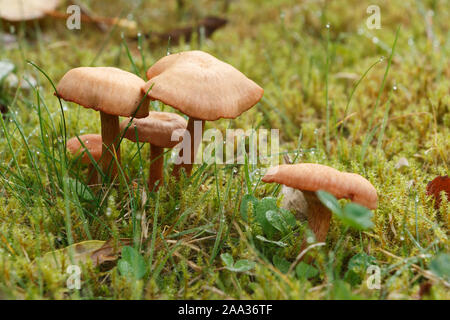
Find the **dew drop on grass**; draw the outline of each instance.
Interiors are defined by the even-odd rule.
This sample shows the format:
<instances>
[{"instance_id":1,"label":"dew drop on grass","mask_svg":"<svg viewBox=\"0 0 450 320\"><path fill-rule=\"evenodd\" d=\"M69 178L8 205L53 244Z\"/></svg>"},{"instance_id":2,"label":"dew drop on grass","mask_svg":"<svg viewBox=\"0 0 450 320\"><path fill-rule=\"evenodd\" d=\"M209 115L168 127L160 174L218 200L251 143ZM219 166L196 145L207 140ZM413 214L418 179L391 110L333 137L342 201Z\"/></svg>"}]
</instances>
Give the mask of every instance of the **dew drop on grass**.
<instances>
[{"instance_id":1,"label":"dew drop on grass","mask_svg":"<svg viewBox=\"0 0 450 320\"><path fill-rule=\"evenodd\" d=\"M383 62L385 59L384 55L383 57L382 55L379 60L381 62Z\"/></svg>"},{"instance_id":2,"label":"dew drop on grass","mask_svg":"<svg viewBox=\"0 0 450 320\"><path fill-rule=\"evenodd\" d=\"M330 29L330 23L327 23L326 26L327 29Z\"/></svg>"},{"instance_id":3,"label":"dew drop on grass","mask_svg":"<svg viewBox=\"0 0 450 320\"><path fill-rule=\"evenodd\" d=\"M397 90L397 86L395 84L393 87L394 92L395 91Z\"/></svg>"},{"instance_id":4,"label":"dew drop on grass","mask_svg":"<svg viewBox=\"0 0 450 320\"><path fill-rule=\"evenodd\" d=\"M372 40L373 43L376 44L380 41L379 40L377 37L373 37Z\"/></svg>"}]
</instances>

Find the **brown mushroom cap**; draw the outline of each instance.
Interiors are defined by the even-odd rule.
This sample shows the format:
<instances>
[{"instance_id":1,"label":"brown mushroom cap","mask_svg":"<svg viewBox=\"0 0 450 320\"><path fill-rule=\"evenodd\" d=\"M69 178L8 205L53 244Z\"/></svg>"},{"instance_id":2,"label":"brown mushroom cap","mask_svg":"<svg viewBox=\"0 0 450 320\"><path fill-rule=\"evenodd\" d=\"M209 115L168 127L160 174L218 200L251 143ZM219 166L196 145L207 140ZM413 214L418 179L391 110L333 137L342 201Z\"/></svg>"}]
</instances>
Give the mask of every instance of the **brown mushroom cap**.
<instances>
[{"instance_id":1,"label":"brown mushroom cap","mask_svg":"<svg viewBox=\"0 0 450 320\"><path fill-rule=\"evenodd\" d=\"M91 108L111 115L131 117L135 112L144 96L140 88L145 84L144 80L133 74L117 68L109 67L79 67L68 71L63 77L58 84L57 91L58 96L64 100L74 102L87 108ZM149 98L146 97L135 116L137 118L142 118L148 115Z\"/></svg>"},{"instance_id":2,"label":"brown mushroom cap","mask_svg":"<svg viewBox=\"0 0 450 320\"><path fill-rule=\"evenodd\" d=\"M22 21L43 18L46 14L46 12L54 10L58 5L60 1L58 0L0 0L0 18L10 21Z\"/></svg>"},{"instance_id":3,"label":"brown mushroom cap","mask_svg":"<svg viewBox=\"0 0 450 320\"><path fill-rule=\"evenodd\" d=\"M78 136L83 143L86 148L92 156L97 163L102 155L102 139L101 135L97 134L85 134L87 135ZM84 152L84 148L81 144L77 137L74 137L66 141L68 142L66 146L68 150L72 155L77 156L83 152L81 159L83 164L90 164L91 160L86 152Z\"/></svg>"},{"instance_id":4,"label":"brown mushroom cap","mask_svg":"<svg viewBox=\"0 0 450 320\"><path fill-rule=\"evenodd\" d=\"M319 190L323 190L333 194L337 199L345 198L371 209L377 208L377 193L375 188L368 180L357 174L353 173L341 172L333 168L323 165L311 163L302 163L300 164L285 164L270 168L262 179L265 182L269 183L274 182L282 184L299 190L315 192Z\"/></svg>"},{"instance_id":5,"label":"brown mushroom cap","mask_svg":"<svg viewBox=\"0 0 450 320\"><path fill-rule=\"evenodd\" d=\"M153 99L158 100L177 109L188 116L198 119L212 121L222 118L235 118L256 104L262 97L264 90L258 85L232 66L219 60L211 55L201 51L187 51L163 57L147 70L147 76L149 80L143 88L145 93L151 88L148 95Z\"/></svg>"},{"instance_id":6,"label":"brown mushroom cap","mask_svg":"<svg viewBox=\"0 0 450 320\"><path fill-rule=\"evenodd\" d=\"M125 133L124 137L132 141L136 142L135 127L138 134L138 138L140 142L148 142L159 147L166 148L171 148L178 144L178 141L171 141L172 132L178 129L186 129L187 125L187 121L181 116L175 113L163 112L159 112L151 111L147 117L140 119L133 119L131 124ZM131 119L127 119L121 122L120 126L121 132L125 129Z\"/></svg>"}]
</instances>

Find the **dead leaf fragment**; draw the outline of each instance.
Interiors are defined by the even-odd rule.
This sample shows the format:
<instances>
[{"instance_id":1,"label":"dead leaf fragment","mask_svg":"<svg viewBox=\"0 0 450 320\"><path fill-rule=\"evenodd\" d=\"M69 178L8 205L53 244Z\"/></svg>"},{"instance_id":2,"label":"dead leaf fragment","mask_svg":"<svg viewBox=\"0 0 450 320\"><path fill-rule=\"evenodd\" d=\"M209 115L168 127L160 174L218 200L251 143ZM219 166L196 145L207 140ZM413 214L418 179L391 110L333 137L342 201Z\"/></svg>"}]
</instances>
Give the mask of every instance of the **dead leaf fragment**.
<instances>
[{"instance_id":1,"label":"dead leaf fragment","mask_svg":"<svg viewBox=\"0 0 450 320\"><path fill-rule=\"evenodd\" d=\"M222 28L228 23L228 19L212 16L208 16L198 22L198 24L181 28L177 28L166 32L161 33L157 32L152 32L150 38L150 35L145 35L156 42L166 44L170 40L171 44L177 45L183 37L186 42L190 41L193 34L196 33L204 32L205 38L209 38L216 30Z\"/></svg>"},{"instance_id":2,"label":"dead leaf fragment","mask_svg":"<svg viewBox=\"0 0 450 320\"><path fill-rule=\"evenodd\" d=\"M131 244L131 239L121 239L117 242L113 239L107 240L109 241L90 240L77 243L64 248L45 253L41 258L37 258L32 264L34 265L38 264L41 268L44 267L55 269L59 269L60 271L64 272L69 265L79 265L91 262L94 267L102 265L104 263L117 260L120 254L122 247Z\"/></svg>"},{"instance_id":3,"label":"dead leaf fragment","mask_svg":"<svg viewBox=\"0 0 450 320\"><path fill-rule=\"evenodd\" d=\"M109 262L117 260L123 246L131 245L132 241L131 239L120 239L118 243L114 243L114 239L111 239L105 242L103 246L97 250L94 251L90 256L94 266L102 265L104 262Z\"/></svg>"}]
</instances>

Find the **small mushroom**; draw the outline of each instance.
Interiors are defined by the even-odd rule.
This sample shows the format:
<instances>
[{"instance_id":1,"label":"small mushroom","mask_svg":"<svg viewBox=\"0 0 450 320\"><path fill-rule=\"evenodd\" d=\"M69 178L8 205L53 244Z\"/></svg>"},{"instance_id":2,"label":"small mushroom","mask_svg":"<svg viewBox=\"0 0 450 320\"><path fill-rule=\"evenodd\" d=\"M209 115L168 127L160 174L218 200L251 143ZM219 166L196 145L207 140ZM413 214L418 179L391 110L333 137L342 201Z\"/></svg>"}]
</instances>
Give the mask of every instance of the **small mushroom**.
<instances>
[{"instance_id":1,"label":"small mushroom","mask_svg":"<svg viewBox=\"0 0 450 320\"><path fill-rule=\"evenodd\" d=\"M275 182L302 191L305 197L307 204L307 216L309 227L314 232L317 242L324 242L330 225L331 215L330 210L322 204L315 194L316 191L322 190L330 193L339 199L345 198L373 210L377 207L377 193L375 188L368 180L357 174L353 173L341 172L333 168L324 165L309 163L303 163L299 164L285 164L270 168L262 179L263 182L270 183ZM306 241L304 240L302 250L306 245Z\"/></svg>"},{"instance_id":2,"label":"small mushroom","mask_svg":"<svg viewBox=\"0 0 450 320\"><path fill-rule=\"evenodd\" d=\"M101 135L97 134L87 134L78 137L74 137L68 140L66 146L68 151L74 156L81 156L81 162L88 165L88 185L96 184L98 179L97 172L88 154L85 150L87 149L92 156L95 161L98 162L102 155L102 139ZM83 145L79 142L82 141Z\"/></svg>"},{"instance_id":3,"label":"small mushroom","mask_svg":"<svg viewBox=\"0 0 450 320\"><path fill-rule=\"evenodd\" d=\"M68 71L59 82L56 94L64 100L74 102L84 107L100 111L101 121L101 132L103 143L103 151L101 161L102 169L104 174L113 178L117 176L117 167L115 161L113 161L113 153L117 158L120 164L119 127L119 116L142 118L148 115L149 98L144 98L141 88L145 83L142 79L135 75L117 68L107 67L80 67Z\"/></svg>"},{"instance_id":4,"label":"small mushroom","mask_svg":"<svg viewBox=\"0 0 450 320\"><path fill-rule=\"evenodd\" d=\"M173 148L179 141L171 141L172 133L176 130L185 130L187 125L186 120L178 114L165 112L156 112L152 111L146 118L138 119L132 119L130 125L128 126L130 119L127 119L121 122L120 127L121 131L127 129L124 135L125 138L134 142L138 140L141 142L146 142L150 143L150 170L148 182L149 190L157 190L163 181L163 171L164 155L163 157L164 148Z\"/></svg>"},{"instance_id":5,"label":"small mushroom","mask_svg":"<svg viewBox=\"0 0 450 320\"><path fill-rule=\"evenodd\" d=\"M147 76L149 80L143 88L144 93L149 91L149 97L162 102L175 108L189 117L186 136L191 138L190 143L190 162L177 165L174 169L174 174L178 177L180 166L184 167L188 176L190 175L196 152L201 140L202 136L198 137L194 136L194 121L201 121L201 135L203 135L204 121L213 121L223 118L234 119L255 105L263 96L263 89L258 85L232 66L219 60L206 52L198 51L187 51L163 57L147 70Z\"/></svg>"},{"instance_id":6,"label":"small mushroom","mask_svg":"<svg viewBox=\"0 0 450 320\"><path fill-rule=\"evenodd\" d=\"M59 4L61 0L0 0L0 18L10 21L23 21L37 19L44 17L48 12L52 12Z\"/></svg>"}]
</instances>

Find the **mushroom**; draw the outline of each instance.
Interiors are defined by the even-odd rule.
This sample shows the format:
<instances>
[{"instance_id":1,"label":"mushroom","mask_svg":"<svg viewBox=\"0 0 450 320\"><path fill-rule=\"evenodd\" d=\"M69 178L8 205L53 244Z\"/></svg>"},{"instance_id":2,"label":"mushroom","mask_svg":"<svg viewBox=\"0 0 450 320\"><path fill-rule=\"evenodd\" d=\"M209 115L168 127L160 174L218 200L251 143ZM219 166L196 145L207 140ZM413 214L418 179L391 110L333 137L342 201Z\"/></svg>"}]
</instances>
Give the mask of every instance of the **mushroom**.
<instances>
[{"instance_id":1,"label":"mushroom","mask_svg":"<svg viewBox=\"0 0 450 320\"><path fill-rule=\"evenodd\" d=\"M173 148L179 141L171 141L172 133L176 130L185 130L187 125L186 120L180 115L173 113L152 111L146 118L138 119L132 119L129 126L130 118L121 122L120 127L121 131L125 130L124 137L134 142L138 141L150 143L150 170L148 182L149 190L152 191L153 189L157 190L163 181L163 171L164 155L163 157L164 148Z\"/></svg>"},{"instance_id":2,"label":"mushroom","mask_svg":"<svg viewBox=\"0 0 450 320\"><path fill-rule=\"evenodd\" d=\"M190 139L190 162L175 166L174 173L178 177L180 166L184 167L187 175L190 175L196 152L203 134L205 121L213 121L223 118L234 119L255 105L263 96L263 89L258 85L232 66L219 60L206 52L198 51L186 51L164 57L151 66L146 73L149 80L143 88L143 92L148 92L151 99L158 100L175 108L189 117L187 128L183 141L190 138L194 138L194 143ZM201 121L201 137L194 136L194 121ZM179 154L182 155L183 148Z\"/></svg>"},{"instance_id":3,"label":"mushroom","mask_svg":"<svg viewBox=\"0 0 450 320\"><path fill-rule=\"evenodd\" d=\"M15 1L7 0L0 0L0 18L10 21L23 21L37 19L44 17L48 12L51 12L56 9L60 2L60 0L13 0Z\"/></svg>"},{"instance_id":4,"label":"mushroom","mask_svg":"<svg viewBox=\"0 0 450 320\"><path fill-rule=\"evenodd\" d=\"M88 154L85 150L88 150L94 160L97 162L100 160L102 153L102 139L101 135L97 134L87 134L78 137L74 137L68 140L66 146L67 150L74 156L81 156L81 162L88 165L88 185L91 185L97 183L97 172ZM79 142L82 141L83 145Z\"/></svg>"},{"instance_id":5,"label":"mushroom","mask_svg":"<svg viewBox=\"0 0 450 320\"><path fill-rule=\"evenodd\" d=\"M103 148L101 162L101 166L105 175L114 178L117 174L117 167L115 162L112 155L116 155L117 160L120 164L119 127L119 116L142 118L148 116L149 99L142 93L141 88L145 83L142 79L135 75L117 68L107 67L80 67L68 71L59 82L56 94L64 100L74 102L84 107L100 111L101 121L101 132L103 143Z\"/></svg>"},{"instance_id":6,"label":"mushroom","mask_svg":"<svg viewBox=\"0 0 450 320\"><path fill-rule=\"evenodd\" d=\"M302 163L300 164L285 164L270 168L262 179L263 182L270 183L275 182L299 190L303 193L307 203L307 216L309 227L314 232L317 242L324 242L330 225L331 215L330 210L322 204L315 194L316 191L322 190L330 193L339 199L345 198L371 209L377 208L377 193L375 188L368 180L357 174L353 173L341 172L333 168L323 165L311 163ZM305 239L303 242L303 249L306 245Z\"/></svg>"}]
</instances>

